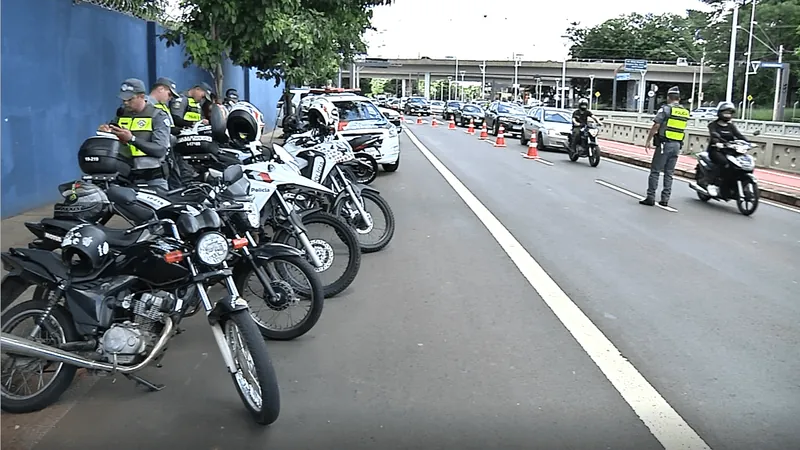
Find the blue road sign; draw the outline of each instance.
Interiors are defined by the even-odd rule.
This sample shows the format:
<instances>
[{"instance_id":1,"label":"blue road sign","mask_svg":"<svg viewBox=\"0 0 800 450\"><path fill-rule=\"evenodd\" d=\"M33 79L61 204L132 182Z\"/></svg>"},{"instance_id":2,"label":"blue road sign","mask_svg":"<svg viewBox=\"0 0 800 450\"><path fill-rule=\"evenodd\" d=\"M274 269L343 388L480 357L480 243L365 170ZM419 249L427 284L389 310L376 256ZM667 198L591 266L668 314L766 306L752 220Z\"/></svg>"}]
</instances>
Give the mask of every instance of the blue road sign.
<instances>
[{"instance_id":1,"label":"blue road sign","mask_svg":"<svg viewBox=\"0 0 800 450\"><path fill-rule=\"evenodd\" d=\"M760 68L782 68L784 67L784 63L772 62L761 62L760 64Z\"/></svg>"},{"instance_id":2,"label":"blue road sign","mask_svg":"<svg viewBox=\"0 0 800 450\"><path fill-rule=\"evenodd\" d=\"M631 74L626 72L624 73L617 73L616 76L616 80L619 81L627 81L631 79Z\"/></svg>"},{"instance_id":3,"label":"blue road sign","mask_svg":"<svg viewBox=\"0 0 800 450\"><path fill-rule=\"evenodd\" d=\"M625 71L640 71L647 70L647 60L631 59L626 59L624 65Z\"/></svg>"}]
</instances>

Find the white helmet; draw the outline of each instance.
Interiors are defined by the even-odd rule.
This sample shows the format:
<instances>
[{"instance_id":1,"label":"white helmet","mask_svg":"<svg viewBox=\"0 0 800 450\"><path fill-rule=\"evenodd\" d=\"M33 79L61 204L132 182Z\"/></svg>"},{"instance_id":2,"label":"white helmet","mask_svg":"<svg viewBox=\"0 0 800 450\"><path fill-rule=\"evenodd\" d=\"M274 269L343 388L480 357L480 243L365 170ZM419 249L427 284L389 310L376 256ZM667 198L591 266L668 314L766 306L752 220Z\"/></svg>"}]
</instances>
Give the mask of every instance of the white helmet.
<instances>
[{"instance_id":1,"label":"white helmet","mask_svg":"<svg viewBox=\"0 0 800 450\"><path fill-rule=\"evenodd\" d=\"M318 97L313 100L309 106L308 117L309 123L312 127L330 132L334 132L338 130L339 120L339 113L337 108L329 99L322 97Z\"/></svg>"}]
</instances>

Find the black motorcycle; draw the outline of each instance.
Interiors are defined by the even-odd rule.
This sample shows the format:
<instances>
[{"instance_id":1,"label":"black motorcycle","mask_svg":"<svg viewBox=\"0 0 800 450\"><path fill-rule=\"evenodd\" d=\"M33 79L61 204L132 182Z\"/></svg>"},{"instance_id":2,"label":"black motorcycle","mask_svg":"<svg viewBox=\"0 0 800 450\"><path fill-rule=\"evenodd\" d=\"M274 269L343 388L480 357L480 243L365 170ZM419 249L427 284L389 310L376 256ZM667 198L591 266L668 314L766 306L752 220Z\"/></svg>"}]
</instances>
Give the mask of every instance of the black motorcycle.
<instances>
[{"instance_id":1,"label":"black motorcycle","mask_svg":"<svg viewBox=\"0 0 800 450\"><path fill-rule=\"evenodd\" d=\"M591 167L598 167L601 158L600 149L597 143L597 137L599 133L598 125L590 121L580 129L577 141L573 149L568 142L566 147L570 161L575 162L582 157L588 157Z\"/></svg>"},{"instance_id":2,"label":"black motorcycle","mask_svg":"<svg viewBox=\"0 0 800 450\"><path fill-rule=\"evenodd\" d=\"M80 224L65 234L62 245L66 250L81 244L85 249L97 244L98 254L106 256L88 271L75 274L71 260L62 261L62 256L48 250L16 248L2 254L2 262L8 273L1 285L3 303L12 303L29 285L44 286L53 294L46 299L18 303L2 313L2 410L14 413L24 413L43 409L56 401L70 385L78 367L105 374L121 374L155 392L164 388L138 376L137 372L153 364L160 366L166 348L182 319L204 308L215 339L241 399L259 424L272 424L279 416L280 402L276 376L265 343L233 278L233 270L227 263L232 248L243 248L247 241L227 239L220 231L223 224L217 211L207 208L198 213L182 212L176 220L156 218L126 230L103 230L92 224ZM29 378L16 372L32 369L41 374L47 370L53 378L22 394L14 387L14 382ZM207 287L219 282L225 285L226 295L217 301L209 297ZM21 337L10 333L26 320L34 321L33 329ZM92 241L90 230L104 236ZM241 210L241 205L231 205L231 210Z\"/></svg>"},{"instance_id":3,"label":"black motorcycle","mask_svg":"<svg viewBox=\"0 0 800 450\"><path fill-rule=\"evenodd\" d=\"M723 201L735 200L739 211L746 216L752 215L757 209L760 197L758 184L754 175L755 165L755 159L746 152L757 146L745 141L738 140L736 141L717 144L718 148L726 155L728 162L727 167L719 168L710 158L708 152L702 152L697 155L698 163L695 169L695 182L689 184L690 188L696 191L698 198L702 201L706 202L711 199ZM709 183L718 187L719 192L713 193L708 191Z\"/></svg>"}]
</instances>

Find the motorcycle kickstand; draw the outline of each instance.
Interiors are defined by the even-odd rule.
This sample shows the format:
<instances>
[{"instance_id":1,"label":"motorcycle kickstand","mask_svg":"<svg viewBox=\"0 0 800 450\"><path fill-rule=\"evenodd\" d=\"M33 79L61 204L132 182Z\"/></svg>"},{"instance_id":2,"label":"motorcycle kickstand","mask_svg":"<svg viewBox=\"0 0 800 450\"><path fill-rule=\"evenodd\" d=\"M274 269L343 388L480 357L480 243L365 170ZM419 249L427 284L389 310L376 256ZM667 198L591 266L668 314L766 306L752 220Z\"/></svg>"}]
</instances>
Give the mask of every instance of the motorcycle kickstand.
<instances>
[{"instance_id":1,"label":"motorcycle kickstand","mask_svg":"<svg viewBox=\"0 0 800 450\"><path fill-rule=\"evenodd\" d=\"M134 381L138 385L144 386L146 388L151 392L157 392L163 390L166 386L163 384L155 384L140 377L136 375L130 374L123 374L127 379Z\"/></svg>"}]
</instances>

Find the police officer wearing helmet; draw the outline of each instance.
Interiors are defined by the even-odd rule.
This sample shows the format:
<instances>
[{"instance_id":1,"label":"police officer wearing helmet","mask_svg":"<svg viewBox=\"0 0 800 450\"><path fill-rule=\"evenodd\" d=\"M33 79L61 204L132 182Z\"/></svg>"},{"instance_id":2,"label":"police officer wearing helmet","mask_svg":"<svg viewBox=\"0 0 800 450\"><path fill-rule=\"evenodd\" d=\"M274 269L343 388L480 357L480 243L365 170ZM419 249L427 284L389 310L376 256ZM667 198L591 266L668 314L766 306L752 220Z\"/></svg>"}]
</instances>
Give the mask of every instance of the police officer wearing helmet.
<instances>
[{"instance_id":1,"label":"police officer wearing helmet","mask_svg":"<svg viewBox=\"0 0 800 450\"><path fill-rule=\"evenodd\" d=\"M585 98L581 98L578 103L578 109L573 112L572 119L572 132L570 144L571 147L574 151L581 128L587 125L590 118L594 123L598 123L593 114L588 108L589 101Z\"/></svg>"},{"instance_id":2,"label":"police officer wearing helmet","mask_svg":"<svg viewBox=\"0 0 800 450\"><path fill-rule=\"evenodd\" d=\"M717 113L718 119L709 123L708 127L710 140L709 145L707 150L710 158L715 164L711 180L716 180L719 175L719 171L728 166L728 161L726 155L718 148L716 144L722 144L738 140L747 140L733 123L732 121L736 111L734 104L730 102L723 102L718 106ZM710 183L706 188L709 194L715 197L719 194L718 186Z\"/></svg>"},{"instance_id":3,"label":"police officer wearing helmet","mask_svg":"<svg viewBox=\"0 0 800 450\"><path fill-rule=\"evenodd\" d=\"M170 144L170 128L171 120L165 112L155 107L152 103L148 102L144 84L140 79L131 78L125 80L120 87L119 97L123 102L123 106L111 123L101 125L97 130L112 133L124 144L122 154L130 158L132 167L131 176L133 182L142 183L152 186L168 189L166 177L168 173L166 158Z\"/></svg>"},{"instance_id":4,"label":"police officer wearing helmet","mask_svg":"<svg viewBox=\"0 0 800 450\"><path fill-rule=\"evenodd\" d=\"M176 126L180 128L191 127L198 122L203 121L203 103L211 101L212 88L205 82L200 82L187 91L182 95L174 100L170 106L174 121Z\"/></svg>"},{"instance_id":5,"label":"police officer wearing helmet","mask_svg":"<svg viewBox=\"0 0 800 450\"><path fill-rule=\"evenodd\" d=\"M650 148L654 148L646 198L638 202L643 205L651 206L655 205L655 196L658 185L660 172L664 172L663 187L661 193L661 199L658 203L662 206L667 206L670 198L674 172L681 150L685 136L685 131L690 114L689 110L680 105L680 92L678 86L668 89L667 96L668 103L659 109L653 121L654 123L650 130L646 140L645 148L648 153Z\"/></svg>"}]
</instances>

